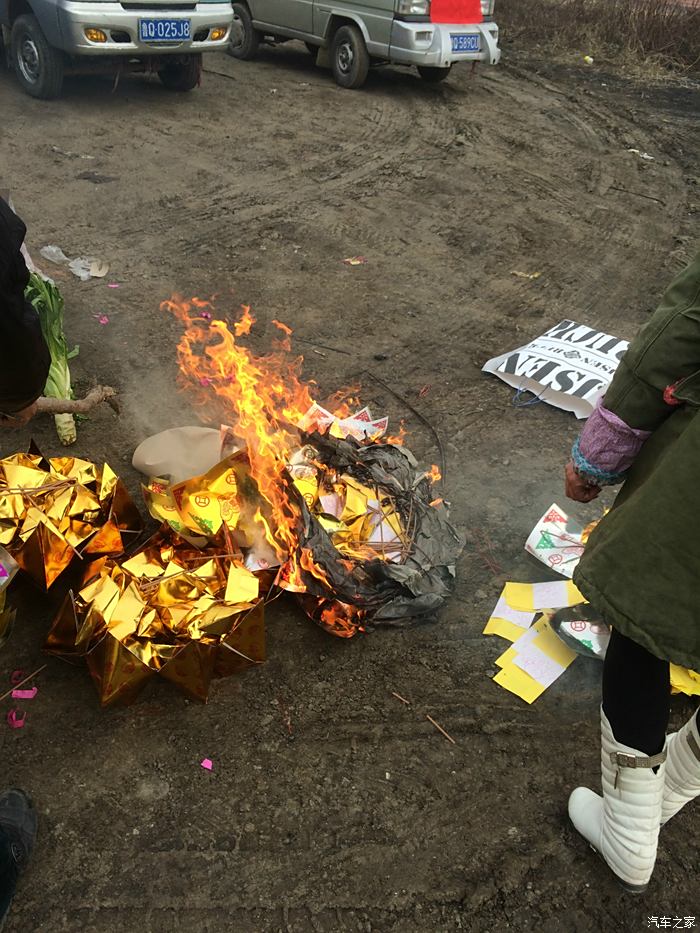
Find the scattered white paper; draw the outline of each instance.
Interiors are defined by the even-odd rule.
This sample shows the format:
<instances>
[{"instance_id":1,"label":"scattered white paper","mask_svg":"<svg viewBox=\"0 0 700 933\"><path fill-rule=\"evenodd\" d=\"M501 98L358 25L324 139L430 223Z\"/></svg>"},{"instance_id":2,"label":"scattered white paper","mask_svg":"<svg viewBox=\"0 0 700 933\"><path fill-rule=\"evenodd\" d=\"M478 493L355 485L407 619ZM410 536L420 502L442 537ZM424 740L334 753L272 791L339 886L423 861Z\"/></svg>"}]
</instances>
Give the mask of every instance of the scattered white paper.
<instances>
[{"instance_id":1,"label":"scattered white paper","mask_svg":"<svg viewBox=\"0 0 700 933\"><path fill-rule=\"evenodd\" d=\"M628 148L627 152L638 155L641 160L648 161L655 161L654 157L647 152L640 150L636 148Z\"/></svg>"},{"instance_id":2,"label":"scattered white paper","mask_svg":"<svg viewBox=\"0 0 700 933\"><path fill-rule=\"evenodd\" d=\"M55 245L48 245L40 248L40 255L46 260L59 265L67 265L71 272L82 281L86 281L92 278L102 278L109 272L109 264L99 259L92 257L79 257L72 259L64 254L61 248Z\"/></svg>"},{"instance_id":3,"label":"scattered white paper","mask_svg":"<svg viewBox=\"0 0 700 933\"><path fill-rule=\"evenodd\" d=\"M40 249L40 255L45 259L56 264L67 264L70 260L63 252L60 247L53 245L48 245Z\"/></svg>"},{"instance_id":4,"label":"scattered white paper","mask_svg":"<svg viewBox=\"0 0 700 933\"><path fill-rule=\"evenodd\" d=\"M556 609L571 605L571 593L566 583L561 581L550 581L533 584L533 608L537 611L544 609Z\"/></svg>"},{"instance_id":5,"label":"scattered white paper","mask_svg":"<svg viewBox=\"0 0 700 933\"><path fill-rule=\"evenodd\" d=\"M373 419L370 410L366 407L350 416L342 419L338 418L317 403L313 403L298 423L300 429L307 432L315 430L325 431L326 429L335 436L352 437L359 442L369 438L376 439L384 435L388 427L388 418Z\"/></svg>"},{"instance_id":6,"label":"scattered white paper","mask_svg":"<svg viewBox=\"0 0 700 933\"><path fill-rule=\"evenodd\" d=\"M563 320L544 334L523 346L489 360L482 370L497 376L515 389L531 392L543 401L561 409L572 412L580 419L590 415L597 401L606 391L617 367L628 346L628 342L570 320Z\"/></svg>"},{"instance_id":7,"label":"scattered white paper","mask_svg":"<svg viewBox=\"0 0 700 933\"><path fill-rule=\"evenodd\" d=\"M504 619L526 630L529 629L534 617L534 612L522 611L515 609L508 604L503 594L501 594L495 607L491 614L491 618Z\"/></svg>"},{"instance_id":8,"label":"scattered white paper","mask_svg":"<svg viewBox=\"0 0 700 933\"><path fill-rule=\"evenodd\" d=\"M530 643L525 646L523 651L520 647L523 638L514 643L518 653L512 662L544 687L548 687L567 669L551 658L534 645Z\"/></svg>"},{"instance_id":9,"label":"scattered white paper","mask_svg":"<svg viewBox=\"0 0 700 933\"><path fill-rule=\"evenodd\" d=\"M334 493L322 494L319 496L319 500L322 510L325 514L332 515L339 520L343 510L343 503L341 498L337 493L333 492Z\"/></svg>"}]
</instances>

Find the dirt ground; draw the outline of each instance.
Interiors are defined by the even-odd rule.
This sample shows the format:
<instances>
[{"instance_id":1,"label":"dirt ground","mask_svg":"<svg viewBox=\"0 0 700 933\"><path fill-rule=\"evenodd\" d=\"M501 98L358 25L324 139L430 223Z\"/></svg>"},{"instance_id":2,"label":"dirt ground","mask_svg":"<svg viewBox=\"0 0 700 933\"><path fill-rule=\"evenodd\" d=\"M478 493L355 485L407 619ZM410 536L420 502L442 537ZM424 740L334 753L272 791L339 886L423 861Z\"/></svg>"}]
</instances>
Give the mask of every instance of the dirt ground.
<instances>
[{"instance_id":1,"label":"dirt ground","mask_svg":"<svg viewBox=\"0 0 700 933\"><path fill-rule=\"evenodd\" d=\"M597 782L600 664L579 659L531 708L488 680L505 643L480 633L505 579L544 580L548 574L521 550L535 521L553 500L562 503L561 468L578 427L573 417L543 405L516 409L510 388L479 371L484 361L568 316L629 339L647 318L665 285L697 245L698 88L676 84L645 87L594 69L545 66L510 50L503 65L471 78L465 68L436 88L399 69L378 70L362 92L342 92L294 42L242 64L222 55L208 58L202 88L176 97L149 80L73 79L59 102L37 102L23 95L9 74L0 75L0 169L29 228L29 249L58 243L69 256L93 254L111 263L109 279L84 283L52 267L68 301L67 330L81 348L73 369L78 390L102 380L120 388L125 411L117 421L107 409L81 425L77 453L112 465L138 491L130 454L152 431L197 420L175 388L177 327L158 307L173 291L252 305L261 323L253 345L266 347L273 317L293 326L320 395L357 380L365 402L407 424L414 452L432 462L437 457L430 432L370 375L375 373L423 414L443 437L453 518L467 536L454 598L436 625L337 641L309 623L291 601L278 600L268 616L269 661L241 678L215 682L208 706L190 703L166 683L155 683L131 709L100 712L87 672L50 658L24 730L0 729L1 777L31 790L42 813L39 846L13 906L7 933L104 933L374 931L389 933L502 929L549 931L642 930L650 917L700 915L698 810L682 813L662 834L657 869L646 896L625 896L565 819L566 794L578 781ZM16 668L37 668L52 605L25 586L17 585L20 622L0 657L0 683ZM31 432L46 453L60 452L51 424L35 423ZM29 431L0 439L3 456L27 444ZM689 699L673 700L674 724L690 713ZM457 741L453 746L425 719L431 714ZM585 519L601 514L597 504L572 510ZM365 255L367 265L346 267L344 257ZM536 281L515 277L514 271L542 273ZM215 761L212 774L198 766L205 755ZM650 152L655 161L643 161L628 148Z\"/></svg>"}]
</instances>

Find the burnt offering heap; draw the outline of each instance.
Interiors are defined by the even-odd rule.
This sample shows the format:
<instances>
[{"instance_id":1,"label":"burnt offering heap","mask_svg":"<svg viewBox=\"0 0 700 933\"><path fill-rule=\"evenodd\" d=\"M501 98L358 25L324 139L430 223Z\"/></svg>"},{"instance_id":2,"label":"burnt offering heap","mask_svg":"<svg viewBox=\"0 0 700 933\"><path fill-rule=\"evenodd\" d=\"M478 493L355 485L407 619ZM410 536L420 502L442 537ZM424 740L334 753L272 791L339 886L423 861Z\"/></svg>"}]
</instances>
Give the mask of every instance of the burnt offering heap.
<instances>
[{"instance_id":1,"label":"burnt offering heap","mask_svg":"<svg viewBox=\"0 0 700 933\"><path fill-rule=\"evenodd\" d=\"M256 356L244 343L255 321L247 308L232 326L217 317L210 302L173 299L163 305L184 324L178 350L182 388L193 397L204 421L224 425L216 436L216 454L202 473L174 483L172 474L150 477L143 490L150 514L163 523L156 536L126 556L103 558L86 568L80 590L70 594L54 624L48 647L56 654L86 658L103 703L129 702L152 674L162 674L195 698L207 699L210 678L231 673L264 660L263 612L272 595L284 590L294 594L309 617L336 636L349 637L371 626L400 625L433 618L453 589L455 564L463 543L449 522L447 505L434 489L440 477L437 467L421 468L399 438L387 438L387 418L375 419L367 407L354 410L341 394L326 408L316 403L301 376L301 358L292 356L289 327L274 321L280 335L269 355Z\"/></svg>"}]
</instances>

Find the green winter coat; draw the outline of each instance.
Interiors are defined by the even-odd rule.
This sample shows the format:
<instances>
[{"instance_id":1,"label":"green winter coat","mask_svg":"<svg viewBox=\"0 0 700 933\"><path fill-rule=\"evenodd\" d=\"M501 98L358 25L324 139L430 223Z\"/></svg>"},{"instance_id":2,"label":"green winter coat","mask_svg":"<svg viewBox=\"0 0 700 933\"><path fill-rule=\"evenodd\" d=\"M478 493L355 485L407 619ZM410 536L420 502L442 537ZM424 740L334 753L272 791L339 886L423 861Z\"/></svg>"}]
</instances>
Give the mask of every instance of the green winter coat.
<instances>
[{"instance_id":1,"label":"green winter coat","mask_svg":"<svg viewBox=\"0 0 700 933\"><path fill-rule=\"evenodd\" d=\"M592 533L573 579L581 591L615 628L659 657L700 671L700 253L666 291L659 308L630 345L605 396L604 406L633 428L654 432L643 446L611 510ZM664 401L664 389L676 383L672 395L683 404L673 406Z\"/></svg>"}]
</instances>

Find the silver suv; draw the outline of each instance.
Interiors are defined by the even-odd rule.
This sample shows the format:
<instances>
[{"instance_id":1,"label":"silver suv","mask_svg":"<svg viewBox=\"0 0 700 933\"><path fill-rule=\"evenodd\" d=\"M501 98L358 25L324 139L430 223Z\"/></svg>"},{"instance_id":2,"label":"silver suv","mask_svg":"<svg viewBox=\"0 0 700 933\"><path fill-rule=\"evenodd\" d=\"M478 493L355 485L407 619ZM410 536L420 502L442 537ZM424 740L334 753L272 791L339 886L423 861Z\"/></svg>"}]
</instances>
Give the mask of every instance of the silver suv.
<instances>
[{"instance_id":1,"label":"silver suv","mask_svg":"<svg viewBox=\"0 0 700 933\"><path fill-rule=\"evenodd\" d=\"M230 53L238 59L252 59L262 41L279 42L295 39L303 41L320 66L330 66L337 83L344 88L358 88L363 84L372 64L389 63L416 66L425 81L438 82L447 77L453 64L464 61L497 64L501 54L498 44L498 27L493 20L494 0L337 0L234 0Z\"/></svg>"}]
</instances>

